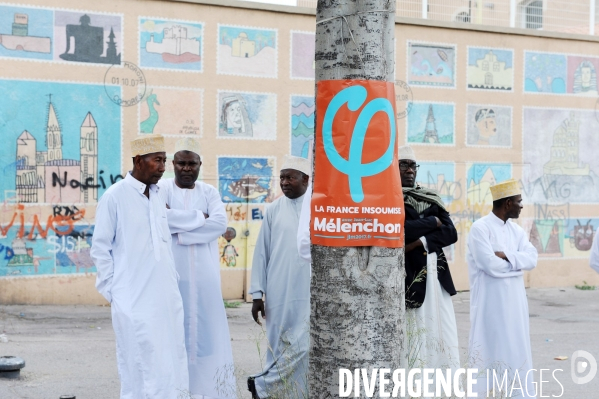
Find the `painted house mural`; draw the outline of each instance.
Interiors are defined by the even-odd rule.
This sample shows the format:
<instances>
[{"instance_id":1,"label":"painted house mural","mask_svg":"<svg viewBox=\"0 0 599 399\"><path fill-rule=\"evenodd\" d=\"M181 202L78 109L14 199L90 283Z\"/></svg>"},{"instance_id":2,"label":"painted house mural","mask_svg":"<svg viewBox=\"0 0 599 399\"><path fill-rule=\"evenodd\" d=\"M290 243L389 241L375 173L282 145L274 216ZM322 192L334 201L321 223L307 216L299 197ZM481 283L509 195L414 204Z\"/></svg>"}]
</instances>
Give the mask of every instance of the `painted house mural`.
<instances>
[{"instance_id":1,"label":"painted house mural","mask_svg":"<svg viewBox=\"0 0 599 399\"><path fill-rule=\"evenodd\" d=\"M179 21L172 21L148 18L140 18L139 34L140 54L140 66L142 67L177 70L198 71L203 71L202 55L203 49L203 24Z\"/></svg>"},{"instance_id":2,"label":"painted house mural","mask_svg":"<svg viewBox=\"0 0 599 399\"><path fill-rule=\"evenodd\" d=\"M53 14L51 10L34 8L19 7L0 4L0 57L22 58L27 59L52 60L53 22Z\"/></svg>"}]
</instances>

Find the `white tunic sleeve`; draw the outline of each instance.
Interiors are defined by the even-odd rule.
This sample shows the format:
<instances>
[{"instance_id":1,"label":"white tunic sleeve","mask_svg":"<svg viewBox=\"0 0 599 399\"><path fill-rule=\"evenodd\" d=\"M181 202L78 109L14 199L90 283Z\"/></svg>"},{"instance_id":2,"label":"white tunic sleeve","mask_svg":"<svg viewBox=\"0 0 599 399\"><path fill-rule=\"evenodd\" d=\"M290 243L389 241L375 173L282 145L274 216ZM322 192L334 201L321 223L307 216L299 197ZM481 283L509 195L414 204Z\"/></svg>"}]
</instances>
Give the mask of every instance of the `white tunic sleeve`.
<instances>
[{"instance_id":1,"label":"white tunic sleeve","mask_svg":"<svg viewBox=\"0 0 599 399\"><path fill-rule=\"evenodd\" d=\"M202 211L198 210L167 209L167 218L171 235L173 234L183 233L204 226L206 220Z\"/></svg>"},{"instance_id":2,"label":"white tunic sleeve","mask_svg":"<svg viewBox=\"0 0 599 399\"><path fill-rule=\"evenodd\" d=\"M265 211L265 216L260 229L255 248L252 265L251 283L249 293L252 295L253 299L261 299L263 293L266 293L266 279L267 267L270 259L271 247L271 208L267 207Z\"/></svg>"},{"instance_id":3,"label":"white tunic sleeve","mask_svg":"<svg viewBox=\"0 0 599 399\"><path fill-rule=\"evenodd\" d=\"M518 246L517 250L503 250L504 253L511 263L513 270L526 270L528 271L533 269L537 266L538 253L536 249L527 238L526 235L522 229L518 229Z\"/></svg>"},{"instance_id":4,"label":"white tunic sleeve","mask_svg":"<svg viewBox=\"0 0 599 399\"><path fill-rule=\"evenodd\" d=\"M299 224L297 236L297 244L299 256L304 260L311 263L310 240L311 205L311 199L312 187L310 183L307 189L303 201L299 219Z\"/></svg>"},{"instance_id":5,"label":"white tunic sleeve","mask_svg":"<svg viewBox=\"0 0 599 399\"><path fill-rule=\"evenodd\" d=\"M183 245L190 245L210 243L215 240L226 231L227 225L227 217L224 205L217 190L211 187L205 194L208 202L208 212L209 217L205 219L201 211L196 211L201 214L202 222L196 219L196 226L188 225L186 230L178 233L178 244ZM190 212L192 211L176 210L176 212ZM194 214L189 213L190 221ZM170 225L170 212L169 215L169 227ZM182 227L184 222L180 220ZM178 215L181 217L185 217L185 215Z\"/></svg>"},{"instance_id":6,"label":"white tunic sleeve","mask_svg":"<svg viewBox=\"0 0 599 399\"><path fill-rule=\"evenodd\" d=\"M485 224L481 223L473 225L468 237L468 249L472 256L477 267L487 274L493 277L500 278L519 276L524 273L521 271L513 271L510 263L496 256L491 245L489 227Z\"/></svg>"},{"instance_id":7,"label":"white tunic sleeve","mask_svg":"<svg viewBox=\"0 0 599 399\"><path fill-rule=\"evenodd\" d=\"M592 268L599 273L599 232L597 231L596 230L593 245L591 251L590 260L590 264L591 268Z\"/></svg>"},{"instance_id":8,"label":"white tunic sleeve","mask_svg":"<svg viewBox=\"0 0 599 399\"><path fill-rule=\"evenodd\" d=\"M92 239L92 245L90 250L90 254L97 269L96 287L99 292L108 302L112 302L111 290L114 272L113 244L116 234L118 219L116 205L110 195L104 195L99 201L96 212L96 222Z\"/></svg>"}]
</instances>

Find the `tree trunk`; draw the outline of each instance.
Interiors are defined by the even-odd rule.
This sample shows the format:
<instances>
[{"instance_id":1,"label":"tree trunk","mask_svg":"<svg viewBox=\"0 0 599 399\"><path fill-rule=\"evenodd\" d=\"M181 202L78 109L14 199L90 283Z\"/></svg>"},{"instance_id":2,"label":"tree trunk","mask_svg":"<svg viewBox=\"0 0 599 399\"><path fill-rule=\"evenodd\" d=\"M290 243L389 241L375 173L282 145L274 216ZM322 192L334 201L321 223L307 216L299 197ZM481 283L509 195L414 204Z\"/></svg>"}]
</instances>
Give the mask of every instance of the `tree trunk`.
<instances>
[{"instance_id":1,"label":"tree trunk","mask_svg":"<svg viewBox=\"0 0 599 399\"><path fill-rule=\"evenodd\" d=\"M393 370L399 368L404 338L404 284L405 272L403 247L399 249L376 247L328 247L312 245L312 261L309 384L310 398L335 398L339 396L338 369L343 368L353 370L359 368L387 368ZM316 81L346 79L394 81L394 58L395 0L319 0L317 8L316 45ZM359 398L366 397L362 387ZM386 147L389 143L385 140L380 145Z\"/></svg>"}]
</instances>

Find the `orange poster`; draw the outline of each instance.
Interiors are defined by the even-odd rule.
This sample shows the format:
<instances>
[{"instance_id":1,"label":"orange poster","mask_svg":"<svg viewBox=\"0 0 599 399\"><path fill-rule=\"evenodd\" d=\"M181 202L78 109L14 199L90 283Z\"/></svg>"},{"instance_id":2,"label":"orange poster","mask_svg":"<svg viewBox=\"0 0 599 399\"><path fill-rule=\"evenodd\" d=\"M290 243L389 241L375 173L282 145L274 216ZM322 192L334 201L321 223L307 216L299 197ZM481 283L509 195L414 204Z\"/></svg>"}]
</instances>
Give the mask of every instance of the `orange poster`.
<instances>
[{"instance_id":1,"label":"orange poster","mask_svg":"<svg viewBox=\"0 0 599 399\"><path fill-rule=\"evenodd\" d=\"M366 246L403 247L404 204L398 165L394 86L391 82L357 80L332 80L318 82L316 99L317 113L315 147L315 165L311 214L311 238L313 244L329 246Z\"/></svg>"}]
</instances>

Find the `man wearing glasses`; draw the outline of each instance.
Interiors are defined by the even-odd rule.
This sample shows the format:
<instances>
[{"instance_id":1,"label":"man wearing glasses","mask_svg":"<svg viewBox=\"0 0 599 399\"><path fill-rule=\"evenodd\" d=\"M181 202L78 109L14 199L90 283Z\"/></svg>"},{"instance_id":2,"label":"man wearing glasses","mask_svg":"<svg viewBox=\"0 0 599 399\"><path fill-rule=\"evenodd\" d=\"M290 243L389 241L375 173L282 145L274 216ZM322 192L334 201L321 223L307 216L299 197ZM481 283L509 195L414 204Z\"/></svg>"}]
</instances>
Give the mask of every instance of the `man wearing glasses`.
<instances>
[{"instance_id":1,"label":"man wearing glasses","mask_svg":"<svg viewBox=\"0 0 599 399\"><path fill-rule=\"evenodd\" d=\"M408 327L412 332L413 339L407 349L410 362L414 368L438 368L455 370L459 368L459 353L456 321L451 296L456 293L443 248L457 242L457 232L441 198L435 191L424 188L416 184L416 179L418 167L412 147L406 146L399 149L399 164L405 207L405 240L406 292L405 296L408 322Z\"/></svg>"}]
</instances>

